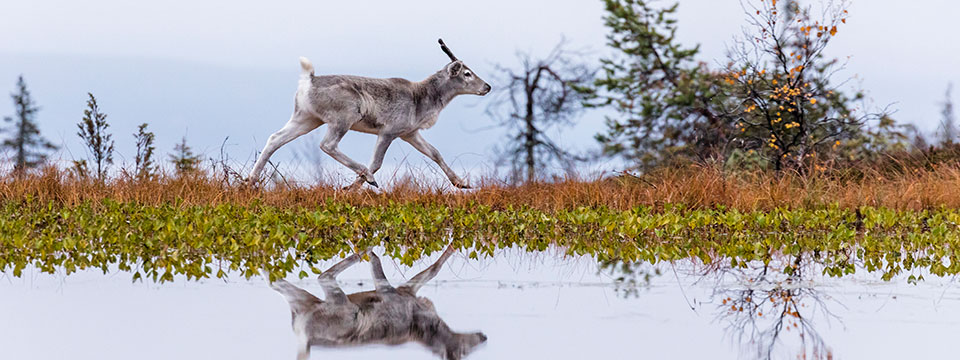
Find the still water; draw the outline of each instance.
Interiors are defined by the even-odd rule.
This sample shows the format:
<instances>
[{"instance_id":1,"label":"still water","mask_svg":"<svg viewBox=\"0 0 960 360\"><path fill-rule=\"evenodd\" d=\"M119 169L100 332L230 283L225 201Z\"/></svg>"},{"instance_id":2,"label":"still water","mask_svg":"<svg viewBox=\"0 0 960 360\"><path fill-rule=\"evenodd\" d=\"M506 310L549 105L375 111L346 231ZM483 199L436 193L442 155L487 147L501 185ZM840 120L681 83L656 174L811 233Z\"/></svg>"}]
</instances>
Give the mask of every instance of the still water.
<instances>
[{"instance_id":1,"label":"still water","mask_svg":"<svg viewBox=\"0 0 960 360\"><path fill-rule=\"evenodd\" d=\"M774 268L755 263L743 270L698 264L693 261L634 266L601 268L592 258L564 256L559 250L533 254L508 249L491 258L472 261L457 252L416 294L431 301L439 318L454 332L483 333L486 340L464 359L502 359L525 358L579 359L583 358L758 359L832 358L837 359L956 358L955 337L960 331L960 290L954 277L941 278L928 275L914 284L906 274L885 282L863 270L841 278L823 277L813 265L789 276ZM260 276L247 280L235 274L230 280L187 281L179 278L171 284L131 283L131 273L86 271L67 276L43 274L29 268L21 278L0 274L0 359L297 359L298 340L291 328L290 304ZM408 343L398 346L378 345L344 348L313 347L310 359L442 359L420 344ZM374 290L369 261L360 260L339 274L337 284L346 294ZM438 253L409 269L388 258L381 259L387 280L397 287L438 260ZM289 283L324 299L324 291L316 278L300 279L290 276ZM333 259L317 266L325 269L338 262Z\"/></svg>"}]
</instances>

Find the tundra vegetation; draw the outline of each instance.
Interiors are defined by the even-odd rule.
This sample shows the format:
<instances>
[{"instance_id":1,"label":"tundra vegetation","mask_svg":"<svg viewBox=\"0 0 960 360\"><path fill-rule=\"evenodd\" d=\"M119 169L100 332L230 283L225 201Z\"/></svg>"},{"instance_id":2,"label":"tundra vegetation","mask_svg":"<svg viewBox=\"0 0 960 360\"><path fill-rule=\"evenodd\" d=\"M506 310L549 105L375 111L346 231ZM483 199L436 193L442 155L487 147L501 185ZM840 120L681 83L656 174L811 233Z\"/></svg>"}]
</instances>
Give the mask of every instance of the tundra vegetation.
<instances>
[{"instance_id":1,"label":"tundra vegetation","mask_svg":"<svg viewBox=\"0 0 960 360\"><path fill-rule=\"evenodd\" d=\"M766 262L784 255L809 254L831 275L849 274L859 267L880 272L887 278L904 272L925 271L938 275L959 273L960 195L955 190L960 183L960 168L946 166L887 176L877 173L847 179L829 175L773 175L761 172L729 176L719 169L702 168L666 170L639 177L625 177L595 181L565 181L518 186L486 185L474 192L461 193L403 184L382 192L344 192L333 186L283 187L260 191L209 177L164 176L143 181L131 177L115 179L104 185L76 180L54 168L23 178L9 178L0 183L0 268L18 274L28 265L47 271L116 267L153 280L168 281L181 274L190 278L223 277L231 269L250 276L262 269L278 273L295 271L306 277L317 262L379 244L385 247L386 253L407 265L451 241L471 257L493 256L497 249L515 247L536 252L557 246L570 254L587 254L601 261L652 262L694 259L705 264L722 263L737 267L753 261Z\"/></svg>"},{"instance_id":2,"label":"tundra vegetation","mask_svg":"<svg viewBox=\"0 0 960 360\"><path fill-rule=\"evenodd\" d=\"M449 243L472 258L493 256L504 247L540 252L552 247L571 255L588 255L611 267L687 260L704 266L743 269L761 264L764 270L789 275L809 265L832 277L863 271L878 272L886 280L898 275L960 274L960 154L949 96L944 105L941 141L929 146L881 110L869 110L861 92L841 89L833 78L841 64L824 57L823 48L847 26L848 14L842 3L828 3L815 12L794 2L759 1L748 4L748 30L732 48L725 68L716 69L697 59L698 48L677 43L676 5L660 8L639 0L605 0L608 43L616 55L602 59L598 71L577 63L581 56L559 48L543 59L521 54L521 69L500 68L507 80L490 112L513 131L501 153L511 169L509 179L480 178L474 191L455 190L414 179L394 181L377 190L343 191L337 184L282 182L256 187L240 180L235 171L203 160L182 140L164 169L154 157L154 134L139 126L134 171L105 172L113 148L105 120L91 94L80 135L94 150L98 182L43 162L51 144L39 137L35 117L38 110L21 78L13 98L18 112L4 148L13 150L8 175L0 178L0 270L19 276L26 267L69 273L88 268L129 271L135 279L165 281L258 274L262 269L277 277L293 271L303 277L319 273L317 262L375 246L407 265ZM548 164L566 165L589 156L568 152L546 135L545 129L577 121L580 114L598 107L608 110L607 131L597 136L605 158L623 160L630 172L595 178L550 176Z\"/></svg>"}]
</instances>

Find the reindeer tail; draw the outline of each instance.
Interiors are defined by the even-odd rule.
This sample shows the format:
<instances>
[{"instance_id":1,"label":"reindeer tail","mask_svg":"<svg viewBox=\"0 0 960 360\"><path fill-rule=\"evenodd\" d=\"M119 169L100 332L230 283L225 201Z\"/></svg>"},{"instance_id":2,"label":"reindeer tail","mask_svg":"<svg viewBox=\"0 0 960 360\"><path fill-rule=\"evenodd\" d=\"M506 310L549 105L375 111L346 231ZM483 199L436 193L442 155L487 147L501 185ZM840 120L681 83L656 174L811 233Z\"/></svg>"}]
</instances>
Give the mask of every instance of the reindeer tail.
<instances>
[{"instance_id":1,"label":"reindeer tail","mask_svg":"<svg viewBox=\"0 0 960 360\"><path fill-rule=\"evenodd\" d=\"M279 279L272 282L269 281L269 274L263 271L262 274L267 280L270 287L281 294L286 299L290 305L292 313L302 313L310 310L316 305L323 303L320 299L308 292L290 283L283 279Z\"/></svg>"},{"instance_id":2,"label":"reindeer tail","mask_svg":"<svg viewBox=\"0 0 960 360\"><path fill-rule=\"evenodd\" d=\"M314 68L311 62L305 57L300 57L299 59L302 70L301 75L301 77L310 77L314 76Z\"/></svg>"}]
</instances>

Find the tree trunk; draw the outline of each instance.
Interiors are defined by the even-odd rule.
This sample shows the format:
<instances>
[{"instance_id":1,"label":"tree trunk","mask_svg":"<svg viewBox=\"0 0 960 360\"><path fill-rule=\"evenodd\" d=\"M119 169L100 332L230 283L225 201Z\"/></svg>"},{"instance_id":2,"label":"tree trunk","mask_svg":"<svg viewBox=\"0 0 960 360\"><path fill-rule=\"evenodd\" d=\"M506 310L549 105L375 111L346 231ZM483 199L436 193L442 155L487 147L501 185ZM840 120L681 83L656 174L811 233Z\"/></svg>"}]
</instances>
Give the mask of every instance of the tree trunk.
<instances>
[{"instance_id":1,"label":"tree trunk","mask_svg":"<svg viewBox=\"0 0 960 360\"><path fill-rule=\"evenodd\" d=\"M21 112L17 132L18 130L17 139L17 154L16 156L17 160L14 168L16 173L19 175L23 173L26 169L26 130L25 128L27 121L25 112Z\"/></svg>"},{"instance_id":2,"label":"tree trunk","mask_svg":"<svg viewBox=\"0 0 960 360\"><path fill-rule=\"evenodd\" d=\"M534 125L534 91L537 84L528 84L526 94L527 95L525 121L526 125L525 136L526 168L526 182L532 182L535 178L535 171L536 165L535 161L536 133L536 129Z\"/></svg>"}]
</instances>

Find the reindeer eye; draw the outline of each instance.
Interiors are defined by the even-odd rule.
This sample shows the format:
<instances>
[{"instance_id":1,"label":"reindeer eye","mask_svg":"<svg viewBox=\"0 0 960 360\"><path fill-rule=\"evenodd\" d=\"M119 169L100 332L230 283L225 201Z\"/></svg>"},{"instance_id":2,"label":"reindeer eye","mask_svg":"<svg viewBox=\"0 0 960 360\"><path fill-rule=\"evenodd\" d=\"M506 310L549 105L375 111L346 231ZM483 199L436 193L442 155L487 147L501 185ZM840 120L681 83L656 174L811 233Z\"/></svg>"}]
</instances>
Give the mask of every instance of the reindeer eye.
<instances>
[{"instance_id":1,"label":"reindeer eye","mask_svg":"<svg viewBox=\"0 0 960 360\"><path fill-rule=\"evenodd\" d=\"M468 77L472 77L472 73L470 71L466 71L464 74L464 76L470 78Z\"/></svg>"}]
</instances>

